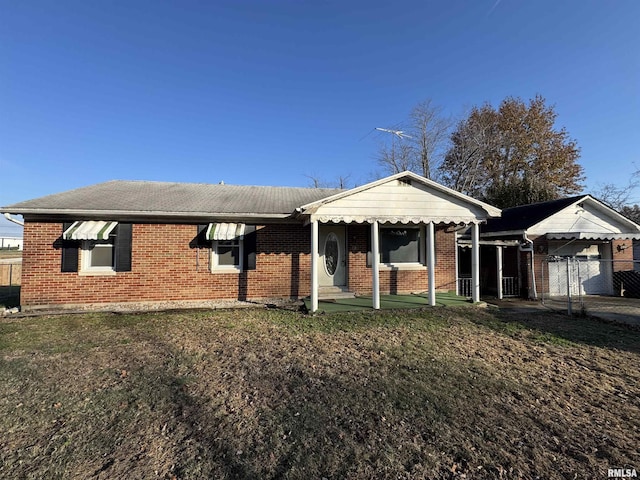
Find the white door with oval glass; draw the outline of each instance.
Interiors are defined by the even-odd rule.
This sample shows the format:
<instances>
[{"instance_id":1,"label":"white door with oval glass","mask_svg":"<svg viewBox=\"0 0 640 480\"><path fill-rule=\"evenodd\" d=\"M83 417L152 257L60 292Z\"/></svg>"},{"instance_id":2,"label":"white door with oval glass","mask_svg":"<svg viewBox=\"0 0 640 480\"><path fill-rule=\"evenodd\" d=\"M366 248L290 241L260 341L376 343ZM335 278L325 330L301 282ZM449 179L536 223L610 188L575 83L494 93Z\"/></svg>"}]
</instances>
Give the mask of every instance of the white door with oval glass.
<instances>
[{"instance_id":1,"label":"white door with oval glass","mask_svg":"<svg viewBox=\"0 0 640 480\"><path fill-rule=\"evenodd\" d=\"M338 225L322 225L319 229L319 263L318 274L319 286L346 286L346 266L345 227Z\"/></svg>"}]
</instances>

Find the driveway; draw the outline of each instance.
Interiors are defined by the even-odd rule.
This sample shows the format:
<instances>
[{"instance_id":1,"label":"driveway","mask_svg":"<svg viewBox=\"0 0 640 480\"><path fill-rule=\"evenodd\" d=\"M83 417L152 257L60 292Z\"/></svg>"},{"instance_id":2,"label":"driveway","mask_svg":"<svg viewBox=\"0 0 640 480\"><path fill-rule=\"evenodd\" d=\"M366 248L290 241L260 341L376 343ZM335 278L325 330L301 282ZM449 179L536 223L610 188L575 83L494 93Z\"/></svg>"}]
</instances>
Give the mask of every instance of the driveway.
<instances>
[{"instance_id":1,"label":"driveway","mask_svg":"<svg viewBox=\"0 0 640 480\"><path fill-rule=\"evenodd\" d=\"M583 312L587 315L615 322L628 324L640 328L640 299L634 298L590 295L572 298L572 311L575 315ZM544 298L544 303L540 301L532 301L520 299L508 299L500 300L488 298L484 300L489 304L516 312L524 312L534 310L552 310L566 313L568 304L566 297Z\"/></svg>"}]
</instances>

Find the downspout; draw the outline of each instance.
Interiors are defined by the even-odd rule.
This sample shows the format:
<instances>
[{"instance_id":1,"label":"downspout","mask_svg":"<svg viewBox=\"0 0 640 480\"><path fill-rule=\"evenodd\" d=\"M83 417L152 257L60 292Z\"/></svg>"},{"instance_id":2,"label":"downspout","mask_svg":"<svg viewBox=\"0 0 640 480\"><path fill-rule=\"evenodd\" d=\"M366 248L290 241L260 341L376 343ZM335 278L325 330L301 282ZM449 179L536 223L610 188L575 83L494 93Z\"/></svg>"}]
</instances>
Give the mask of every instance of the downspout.
<instances>
[{"instance_id":1,"label":"downspout","mask_svg":"<svg viewBox=\"0 0 640 480\"><path fill-rule=\"evenodd\" d=\"M24 227L24 222L22 222L16 219L12 218L10 214L8 213L4 213L4 217L9 221L16 224L21 226Z\"/></svg>"},{"instance_id":2,"label":"downspout","mask_svg":"<svg viewBox=\"0 0 640 480\"><path fill-rule=\"evenodd\" d=\"M532 281L533 299L538 299L535 277L534 258L534 254L533 241L527 237L526 233L523 233L523 240L530 246L524 247L519 244L519 251L524 252L531 252L531 273Z\"/></svg>"}]
</instances>

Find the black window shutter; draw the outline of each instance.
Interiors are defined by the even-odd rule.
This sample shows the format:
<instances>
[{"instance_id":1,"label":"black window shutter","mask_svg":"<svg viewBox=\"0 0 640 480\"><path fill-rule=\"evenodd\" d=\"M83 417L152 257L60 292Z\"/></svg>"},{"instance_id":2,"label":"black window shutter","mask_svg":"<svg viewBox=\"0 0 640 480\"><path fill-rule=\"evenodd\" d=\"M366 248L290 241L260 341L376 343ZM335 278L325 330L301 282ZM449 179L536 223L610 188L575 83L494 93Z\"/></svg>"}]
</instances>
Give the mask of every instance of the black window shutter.
<instances>
[{"instance_id":1,"label":"black window shutter","mask_svg":"<svg viewBox=\"0 0 640 480\"><path fill-rule=\"evenodd\" d=\"M120 272L131 271L132 261L132 256L131 252L132 248L132 224L124 223L119 223L116 230L116 234L114 246L115 252L115 271Z\"/></svg>"},{"instance_id":2,"label":"black window shutter","mask_svg":"<svg viewBox=\"0 0 640 480\"><path fill-rule=\"evenodd\" d=\"M197 247L203 247L207 246L206 232L209 224L200 224L198 225L197 226L197 232L196 243Z\"/></svg>"},{"instance_id":3,"label":"black window shutter","mask_svg":"<svg viewBox=\"0 0 640 480\"><path fill-rule=\"evenodd\" d=\"M61 272L78 272L78 242L76 241L66 240L62 237L61 246ZM74 222L64 222L62 232L63 234Z\"/></svg>"},{"instance_id":4,"label":"black window shutter","mask_svg":"<svg viewBox=\"0 0 640 480\"><path fill-rule=\"evenodd\" d=\"M244 270L256 270L256 251L257 247L256 236L256 225L246 225L245 230L243 244L244 253L243 266Z\"/></svg>"}]
</instances>

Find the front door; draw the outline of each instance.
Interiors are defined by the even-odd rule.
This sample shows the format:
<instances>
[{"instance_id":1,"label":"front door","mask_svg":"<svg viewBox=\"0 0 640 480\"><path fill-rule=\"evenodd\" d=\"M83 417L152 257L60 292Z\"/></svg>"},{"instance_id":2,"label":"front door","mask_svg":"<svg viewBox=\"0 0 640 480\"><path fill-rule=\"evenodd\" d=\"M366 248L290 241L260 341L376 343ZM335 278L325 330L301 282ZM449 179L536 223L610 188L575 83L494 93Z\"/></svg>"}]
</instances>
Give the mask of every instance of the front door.
<instances>
[{"instance_id":1,"label":"front door","mask_svg":"<svg viewBox=\"0 0 640 480\"><path fill-rule=\"evenodd\" d=\"M340 225L321 225L319 229L319 264L318 273L320 286L346 286L346 262L345 227Z\"/></svg>"}]
</instances>

